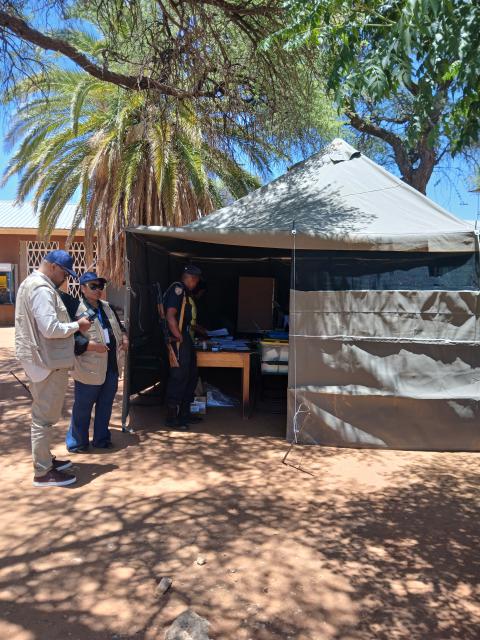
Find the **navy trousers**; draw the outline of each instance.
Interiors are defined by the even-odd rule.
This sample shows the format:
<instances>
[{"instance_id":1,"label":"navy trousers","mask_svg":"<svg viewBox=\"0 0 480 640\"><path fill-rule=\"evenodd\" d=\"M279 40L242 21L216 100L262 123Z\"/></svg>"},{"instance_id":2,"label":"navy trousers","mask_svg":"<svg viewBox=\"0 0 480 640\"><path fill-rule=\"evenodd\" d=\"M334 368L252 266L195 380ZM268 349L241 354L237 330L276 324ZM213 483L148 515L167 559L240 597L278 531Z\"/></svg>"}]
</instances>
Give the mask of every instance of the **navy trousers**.
<instances>
[{"instance_id":1,"label":"navy trousers","mask_svg":"<svg viewBox=\"0 0 480 640\"><path fill-rule=\"evenodd\" d=\"M75 381L75 388L74 401L70 426L66 438L66 444L68 451L78 448L89 447L89 427L93 408L95 405L95 414L92 443L94 447L107 447L111 440L111 435L108 427L111 416L113 403L118 386L118 373L107 369L106 379L102 385L90 385Z\"/></svg>"},{"instance_id":2,"label":"navy trousers","mask_svg":"<svg viewBox=\"0 0 480 640\"><path fill-rule=\"evenodd\" d=\"M178 354L179 366L170 368L166 392L166 400L169 407L181 405L188 406L193 400L194 394L198 379L198 372L196 364L196 354L193 343L189 334L183 335L183 341L180 346Z\"/></svg>"}]
</instances>

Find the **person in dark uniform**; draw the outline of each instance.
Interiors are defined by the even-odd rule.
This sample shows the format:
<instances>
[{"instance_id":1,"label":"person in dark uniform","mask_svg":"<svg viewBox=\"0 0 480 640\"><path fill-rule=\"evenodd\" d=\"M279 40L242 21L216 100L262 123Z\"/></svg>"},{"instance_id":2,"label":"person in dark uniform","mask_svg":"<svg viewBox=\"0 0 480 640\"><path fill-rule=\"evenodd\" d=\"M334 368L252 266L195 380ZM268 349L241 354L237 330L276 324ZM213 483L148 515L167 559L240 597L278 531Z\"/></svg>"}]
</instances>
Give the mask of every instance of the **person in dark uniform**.
<instances>
[{"instance_id":1,"label":"person in dark uniform","mask_svg":"<svg viewBox=\"0 0 480 640\"><path fill-rule=\"evenodd\" d=\"M198 320L199 316L199 303L207 292L207 284L205 280L201 279L191 296L192 308L192 319L191 323L190 334L193 340L197 337L201 339L208 339L208 331L201 325L200 325Z\"/></svg>"},{"instance_id":2,"label":"person in dark uniform","mask_svg":"<svg viewBox=\"0 0 480 640\"><path fill-rule=\"evenodd\" d=\"M194 265L187 265L184 269L181 281L172 283L165 293L163 302L168 329L173 342L173 347L178 361L179 367L171 366L167 385L166 396L167 408L166 427L177 427L183 430L187 430L189 424L200 422L201 418L191 414L190 405L193 400L198 378L194 345L190 332L192 320L192 294L198 285L201 277L201 270Z\"/></svg>"}]
</instances>

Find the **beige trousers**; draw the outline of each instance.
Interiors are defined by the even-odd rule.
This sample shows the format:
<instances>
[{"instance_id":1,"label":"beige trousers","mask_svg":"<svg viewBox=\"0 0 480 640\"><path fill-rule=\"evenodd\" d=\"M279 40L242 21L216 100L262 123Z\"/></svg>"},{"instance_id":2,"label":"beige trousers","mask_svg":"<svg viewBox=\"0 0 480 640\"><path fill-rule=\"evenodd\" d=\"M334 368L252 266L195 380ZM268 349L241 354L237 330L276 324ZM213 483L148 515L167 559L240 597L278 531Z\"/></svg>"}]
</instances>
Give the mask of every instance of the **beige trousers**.
<instances>
[{"instance_id":1,"label":"beige trousers","mask_svg":"<svg viewBox=\"0 0 480 640\"><path fill-rule=\"evenodd\" d=\"M30 382L29 387L33 398L31 436L33 463L35 476L44 476L52 467L52 455L50 449L50 443L52 431L51 427L61 418L63 405L68 382L68 369L59 369L51 372L47 378L39 382Z\"/></svg>"}]
</instances>

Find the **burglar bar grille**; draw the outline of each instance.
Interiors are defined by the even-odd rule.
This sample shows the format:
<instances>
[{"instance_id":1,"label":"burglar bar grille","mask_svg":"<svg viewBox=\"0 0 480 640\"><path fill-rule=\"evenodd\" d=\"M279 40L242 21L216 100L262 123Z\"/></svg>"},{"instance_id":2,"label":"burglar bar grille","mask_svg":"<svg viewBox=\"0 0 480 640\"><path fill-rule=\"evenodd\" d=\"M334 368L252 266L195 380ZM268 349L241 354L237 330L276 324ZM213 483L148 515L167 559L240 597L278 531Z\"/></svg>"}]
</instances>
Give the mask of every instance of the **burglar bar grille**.
<instances>
[{"instance_id":1,"label":"burglar bar grille","mask_svg":"<svg viewBox=\"0 0 480 640\"><path fill-rule=\"evenodd\" d=\"M72 256L74 261L74 270L80 277L87 269L85 249L85 246L83 242L73 242L69 248L69 252ZM80 284L71 278L69 280L69 293L75 297L79 297L80 293ZM95 263L96 257L96 247L94 247L94 253L93 257Z\"/></svg>"},{"instance_id":2,"label":"burglar bar grille","mask_svg":"<svg viewBox=\"0 0 480 640\"><path fill-rule=\"evenodd\" d=\"M59 243L56 241L52 242L32 241L27 241L27 276L39 267L42 261L48 252L59 249Z\"/></svg>"},{"instance_id":3,"label":"burglar bar grille","mask_svg":"<svg viewBox=\"0 0 480 640\"><path fill-rule=\"evenodd\" d=\"M45 242L41 241L27 241L26 254L26 262L27 260L26 271L27 275L31 273L40 266L41 262L49 252L61 248L58 241ZM69 252L73 258L74 263L73 267L74 271L80 275L84 273L87 267L86 263L85 246L83 242L75 242L70 245ZM68 286L68 292L75 297L79 297L80 290L78 282L69 277ZM94 248L94 260L96 256L96 248Z\"/></svg>"}]
</instances>

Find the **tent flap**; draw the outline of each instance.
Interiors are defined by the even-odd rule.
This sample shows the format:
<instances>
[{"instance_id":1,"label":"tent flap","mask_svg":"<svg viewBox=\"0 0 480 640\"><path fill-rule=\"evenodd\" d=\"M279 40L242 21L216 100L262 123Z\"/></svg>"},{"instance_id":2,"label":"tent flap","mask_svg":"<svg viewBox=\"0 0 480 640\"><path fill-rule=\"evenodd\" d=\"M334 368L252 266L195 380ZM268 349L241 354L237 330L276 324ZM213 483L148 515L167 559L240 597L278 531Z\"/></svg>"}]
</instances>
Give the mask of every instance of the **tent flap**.
<instances>
[{"instance_id":1,"label":"tent flap","mask_svg":"<svg viewBox=\"0 0 480 640\"><path fill-rule=\"evenodd\" d=\"M355 234L346 232L341 235L310 231L297 231L295 238L296 248L300 250L347 251L387 251L410 252L473 252L475 248L475 235L473 229L465 229L461 231L437 232L433 228L430 232L414 233L400 233L393 235L390 231L383 234ZM193 229L188 226L182 228L146 226L139 226L126 230L138 234L215 244L249 247L293 249L293 236L290 229L264 230L260 228L243 229L231 228Z\"/></svg>"},{"instance_id":2,"label":"tent flap","mask_svg":"<svg viewBox=\"0 0 480 640\"><path fill-rule=\"evenodd\" d=\"M297 389L297 406L303 411L297 415L297 442L333 446L425 450L480 451L480 432L479 425L480 415L478 398L441 398L425 400L413 397L397 397L378 395L353 395L312 389ZM287 438L291 441L295 439L293 423L295 400L294 389L289 389L289 414Z\"/></svg>"},{"instance_id":3,"label":"tent flap","mask_svg":"<svg viewBox=\"0 0 480 640\"><path fill-rule=\"evenodd\" d=\"M475 344L480 334L480 322L476 311L479 304L479 293L471 291L328 291L306 292L295 292L295 309L291 308L291 319L292 329L298 337L325 338L368 338L377 341L432 342L450 342Z\"/></svg>"},{"instance_id":4,"label":"tent flap","mask_svg":"<svg viewBox=\"0 0 480 640\"><path fill-rule=\"evenodd\" d=\"M298 436L299 442L352 446L381 446L390 448L471 450L480 448L480 345L478 341L479 317L477 292L407 291L296 292L291 297L291 334L290 341L288 439L294 439L294 415L301 404L307 411L305 425Z\"/></svg>"}]
</instances>

